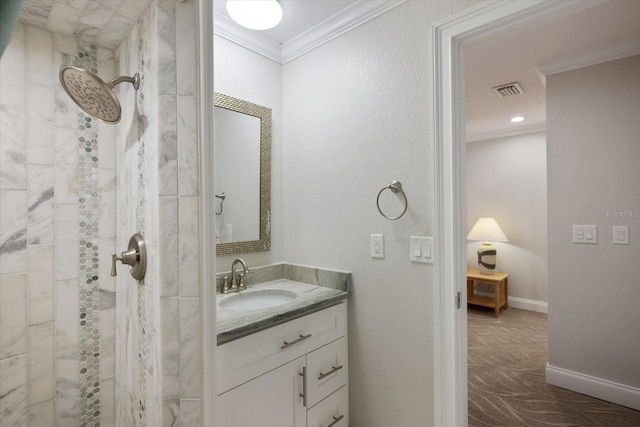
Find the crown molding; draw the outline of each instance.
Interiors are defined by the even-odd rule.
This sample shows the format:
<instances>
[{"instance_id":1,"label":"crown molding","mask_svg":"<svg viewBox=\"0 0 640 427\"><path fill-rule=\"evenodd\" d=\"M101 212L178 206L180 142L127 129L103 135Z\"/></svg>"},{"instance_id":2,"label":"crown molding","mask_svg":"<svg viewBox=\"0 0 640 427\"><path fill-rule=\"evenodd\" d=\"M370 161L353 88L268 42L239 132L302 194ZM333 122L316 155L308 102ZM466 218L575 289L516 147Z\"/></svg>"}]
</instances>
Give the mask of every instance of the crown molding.
<instances>
[{"instance_id":1,"label":"crown molding","mask_svg":"<svg viewBox=\"0 0 640 427\"><path fill-rule=\"evenodd\" d=\"M361 0L306 31L282 45L258 32L243 28L225 16L218 14L214 14L214 34L224 38L281 64L287 63L373 19L406 2L408 0Z\"/></svg>"},{"instance_id":2,"label":"crown molding","mask_svg":"<svg viewBox=\"0 0 640 427\"><path fill-rule=\"evenodd\" d=\"M224 38L276 62L281 64L282 60L281 47L279 43L257 31L244 28L234 22L225 16L214 13L214 34Z\"/></svg>"},{"instance_id":3,"label":"crown molding","mask_svg":"<svg viewBox=\"0 0 640 427\"><path fill-rule=\"evenodd\" d=\"M546 77L550 75L573 70L589 66L607 62L635 55L640 54L640 41L635 41L628 44L617 46L613 46L609 48L595 51L580 55L575 56L549 63L536 66L536 70L546 88Z\"/></svg>"},{"instance_id":4,"label":"crown molding","mask_svg":"<svg viewBox=\"0 0 640 427\"><path fill-rule=\"evenodd\" d=\"M406 2L408 0L395 0L391 1L377 0L376 1L369 0L357 2L294 38L286 42L282 46L282 64L287 63L332 40L383 14Z\"/></svg>"},{"instance_id":5,"label":"crown molding","mask_svg":"<svg viewBox=\"0 0 640 427\"><path fill-rule=\"evenodd\" d=\"M522 126L514 127L510 128L495 130L484 132L479 132L466 135L466 143L509 137L541 132L546 132L546 122L541 122Z\"/></svg>"}]
</instances>

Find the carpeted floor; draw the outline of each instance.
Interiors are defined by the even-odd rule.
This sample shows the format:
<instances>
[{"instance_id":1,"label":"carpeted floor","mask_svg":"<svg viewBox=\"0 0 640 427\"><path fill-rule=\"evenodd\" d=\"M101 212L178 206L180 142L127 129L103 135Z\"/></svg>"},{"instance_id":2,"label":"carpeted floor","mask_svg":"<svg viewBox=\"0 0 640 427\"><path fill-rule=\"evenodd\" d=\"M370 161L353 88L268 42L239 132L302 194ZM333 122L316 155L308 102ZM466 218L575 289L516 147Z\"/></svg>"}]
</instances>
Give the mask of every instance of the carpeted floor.
<instances>
[{"instance_id":1,"label":"carpeted floor","mask_svg":"<svg viewBox=\"0 0 640 427\"><path fill-rule=\"evenodd\" d=\"M569 426L590 427L640 427L640 412L546 384L545 379L545 368L547 360L547 315L511 308L502 312L499 318L495 319L492 309L475 308L470 306L468 310L468 361L469 427Z\"/></svg>"}]
</instances>

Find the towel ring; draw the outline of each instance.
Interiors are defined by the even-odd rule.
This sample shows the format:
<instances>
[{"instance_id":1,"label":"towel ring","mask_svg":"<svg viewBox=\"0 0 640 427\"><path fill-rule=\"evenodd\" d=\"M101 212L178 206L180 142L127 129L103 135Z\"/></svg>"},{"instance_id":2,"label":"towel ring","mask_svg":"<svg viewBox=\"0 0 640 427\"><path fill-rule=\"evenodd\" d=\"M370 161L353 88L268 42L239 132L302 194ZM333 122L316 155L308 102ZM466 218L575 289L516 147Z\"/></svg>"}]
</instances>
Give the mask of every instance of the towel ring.
<instances>
[{"instance_id":1,"label":"towel ring","mask_svg":"<svg viewBox=\"0 0 640 427\"><path fill-rule=\"evenodd\" d=\"M399 181L395 180L388 186L382 188L378 193L376 202L378 210L383 217L390 220L396 220L402 217L406 213L408 206L408 200L405 193L402 188L402 184ZM380 207L379 201L380 195L387 189L391 190L394 194L399 192L402 196L404 200L404 208L401 214L396 217L391 217L385 214Z\"/></svg>"}]
</instances>

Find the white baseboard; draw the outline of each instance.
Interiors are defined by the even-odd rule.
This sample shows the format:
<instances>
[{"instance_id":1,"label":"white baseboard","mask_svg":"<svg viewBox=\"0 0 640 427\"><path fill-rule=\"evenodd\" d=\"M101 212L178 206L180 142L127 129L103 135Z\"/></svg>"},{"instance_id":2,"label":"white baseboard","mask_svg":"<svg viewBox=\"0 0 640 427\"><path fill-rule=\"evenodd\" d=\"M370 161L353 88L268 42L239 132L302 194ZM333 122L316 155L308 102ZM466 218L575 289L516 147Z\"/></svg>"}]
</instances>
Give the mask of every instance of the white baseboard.
<instances>
[{"instance_id":1,"label":"white baseboard","mask_svg":"<svg viewBox=\"0 0 640 427\"><path fill-rule=\"evenodd\" d=\"M620 405L640 411L640 389L583 374L552 366L547 363L546 372L546 382L549 384Z\"/></svg>"},{"instance_id":2,"label":"white baseboard","mask_svg":"<svg viewBox=\"0 0 640 427\"><path fill-rule=\"evenodd\" d=\"M548 313L548 304L547 302L528 299L524 298L514 297L509 296L508 301L509 307L526 310L543 313ZM495 296L495 294L476 290L475 294L484 296L493 297Z\"/></svg>"},{"instance_id":3,"label":"white baseboard","mask_svg":"<svg viewBox=\"0 0 640 427\"><path fill-rule=\"evenodd\" d=\"M514 297L509 297L509 306L515 308L527 310L537 312L544 313L548 313L548 304L547 302L528 299L524 298Z\"/></svg>"}]
</instances>

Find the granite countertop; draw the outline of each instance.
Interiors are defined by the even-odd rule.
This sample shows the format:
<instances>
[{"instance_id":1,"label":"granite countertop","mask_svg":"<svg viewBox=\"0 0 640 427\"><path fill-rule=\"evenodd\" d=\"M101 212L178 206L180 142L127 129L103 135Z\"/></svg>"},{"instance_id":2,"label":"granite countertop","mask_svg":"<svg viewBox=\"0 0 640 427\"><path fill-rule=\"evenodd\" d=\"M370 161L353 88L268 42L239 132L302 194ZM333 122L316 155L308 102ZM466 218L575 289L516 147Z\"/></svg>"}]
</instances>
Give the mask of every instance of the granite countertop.
<instances>
[{"instance_id":1,"label":"granite countertop","mask_svg":"<svg viewBox=\"0 0 640 427\"><path fill-rule=\"evenodd\" d=\"M244 291L238 293L222 294L218 293L216 297L217 305L217 344L220 345L265 329L311 313L339 303L348 296L348 292L294 281L286 279L279 279L272 281L250 286ZM247 310L235 310L218 305L221 301L234 295L251 292L260 289L283 289L296 293L297 297L292 301L278 306L261 309Z\"/></svg>"}]
</instances>

